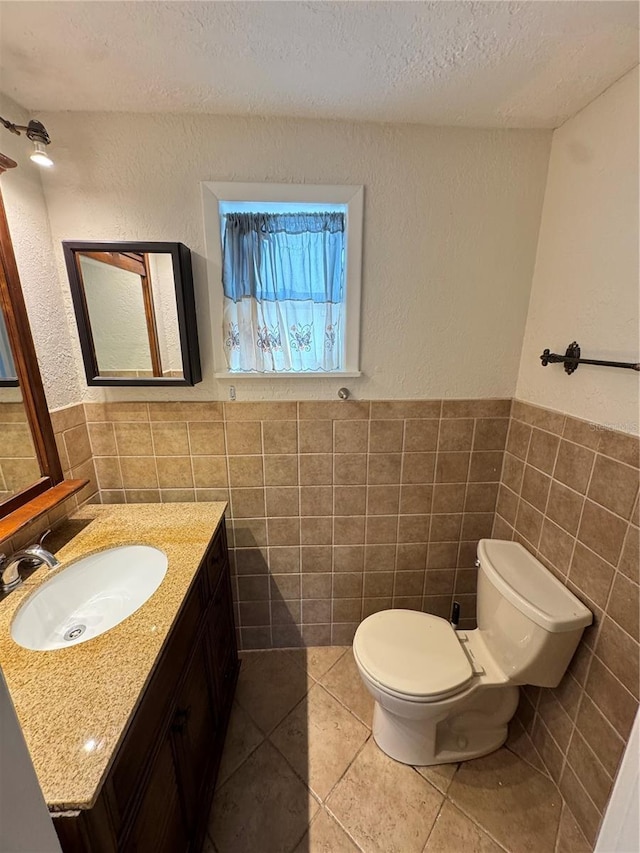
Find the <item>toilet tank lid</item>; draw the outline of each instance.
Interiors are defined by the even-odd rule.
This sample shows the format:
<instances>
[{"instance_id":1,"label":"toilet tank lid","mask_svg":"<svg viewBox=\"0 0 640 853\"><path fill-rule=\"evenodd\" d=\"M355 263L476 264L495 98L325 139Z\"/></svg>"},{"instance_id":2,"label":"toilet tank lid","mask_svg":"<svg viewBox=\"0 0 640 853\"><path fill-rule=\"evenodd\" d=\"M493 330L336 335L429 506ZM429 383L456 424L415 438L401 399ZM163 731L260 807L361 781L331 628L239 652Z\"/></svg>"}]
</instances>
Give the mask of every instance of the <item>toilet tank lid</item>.
<instances>
[{"instance_id":1,"label":"toilet tank lid","mask_svg":"<svg viewBox=\"0 0 640 853\"><path fill-rule=\"evenodd\" d=\"M539 626L550 632L564 632L591 625L593 618L591 611L564 585L519 543L505 540L483 539L478 544L478 555L481 568L498 591L514 606Z\"/></svg>"}]
</instances>

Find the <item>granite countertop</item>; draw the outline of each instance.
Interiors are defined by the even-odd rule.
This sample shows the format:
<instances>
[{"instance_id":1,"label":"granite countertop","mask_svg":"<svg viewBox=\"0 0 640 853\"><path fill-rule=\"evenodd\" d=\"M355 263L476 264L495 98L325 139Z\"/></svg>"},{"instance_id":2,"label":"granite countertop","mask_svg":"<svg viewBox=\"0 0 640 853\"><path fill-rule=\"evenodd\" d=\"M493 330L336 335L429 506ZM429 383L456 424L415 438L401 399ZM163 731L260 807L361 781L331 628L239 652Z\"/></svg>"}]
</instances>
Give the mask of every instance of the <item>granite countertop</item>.
<instances>
[{"instance_id":1,"label":"granite countertop","mask_svg":"<svg viewBox=\"0 0 640 853\"><path fill-rule=\"evenodd\" d=\"M13 615L26 596L55 573L43 567L31 575L22 586L0 602L0 661L46 801L51 811L91 808L134 712L163 645L214 532L224 514L226 503L192 503L85 506L54 532L46 544L63 564L58 572L77 559L111 547L128 544L148 544L163 550L168 558L168 570L160 587L138 611L105 634L69 648L45 652L31 651L18 646L9 635ZM69 540L56 551L56 541Z\"/></svg>"}]
</instances>

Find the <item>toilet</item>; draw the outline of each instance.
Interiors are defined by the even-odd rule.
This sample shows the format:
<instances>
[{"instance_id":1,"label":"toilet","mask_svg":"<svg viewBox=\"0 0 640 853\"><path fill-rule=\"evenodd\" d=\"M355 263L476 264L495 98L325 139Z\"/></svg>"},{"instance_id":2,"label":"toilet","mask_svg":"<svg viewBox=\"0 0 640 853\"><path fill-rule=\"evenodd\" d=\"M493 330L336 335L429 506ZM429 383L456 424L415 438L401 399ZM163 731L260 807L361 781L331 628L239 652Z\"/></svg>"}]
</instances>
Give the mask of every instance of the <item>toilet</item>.
<instances>
[{"instance_id":1,"label":"toilet","mask_svg":"<svg viewBox=\"0 0 640 853\"><path fill-rule=\"evenodd\" d=\"M373 736L380 749L397 761L413 765L429 765L468 760L497 750L506 740L508 724L517 709L520 685L558 686L577 647L585 627L592 623L592 613L558 580L518 542L484 539L478 545L477 629L456 631L446 619L416 611L393 609L372 614L359 625L353 641L353 654L364 684L375 700Z\"/></svg>"}]
</instances>

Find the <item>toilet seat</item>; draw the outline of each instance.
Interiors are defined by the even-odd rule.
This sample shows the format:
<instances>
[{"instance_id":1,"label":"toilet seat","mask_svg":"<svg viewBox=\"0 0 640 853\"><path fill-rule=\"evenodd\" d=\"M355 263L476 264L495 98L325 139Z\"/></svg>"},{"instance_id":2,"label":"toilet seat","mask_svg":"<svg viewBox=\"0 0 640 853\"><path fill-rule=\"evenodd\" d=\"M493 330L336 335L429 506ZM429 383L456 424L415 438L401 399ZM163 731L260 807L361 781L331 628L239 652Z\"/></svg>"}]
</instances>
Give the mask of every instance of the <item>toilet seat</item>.
<instances>
[{"instance_id":1,"label":"toilet seat","mask_svg":"<svg viewBox=\"0 0 640 853\"><path fill-rule=\"evenodd\" d=\"M472 681L473 669L453 629L447 621L439 617L416 611L396 609L376 613L364 620L357 629L353 644L353 652L360 667L381 690L395 697L416 702L434 702L460 693Z\"/></svg>"}]
</instances>

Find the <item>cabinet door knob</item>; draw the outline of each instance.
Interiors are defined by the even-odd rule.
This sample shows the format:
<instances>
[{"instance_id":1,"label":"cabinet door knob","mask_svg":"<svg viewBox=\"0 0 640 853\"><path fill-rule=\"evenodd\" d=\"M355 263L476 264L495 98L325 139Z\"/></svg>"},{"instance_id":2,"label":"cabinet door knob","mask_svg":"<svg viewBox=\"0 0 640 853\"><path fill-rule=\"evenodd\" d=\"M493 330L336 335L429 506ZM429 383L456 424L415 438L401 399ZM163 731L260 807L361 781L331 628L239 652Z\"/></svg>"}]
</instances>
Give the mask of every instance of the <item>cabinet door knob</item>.
<instances>
[{"instance_id":1,"label":"cabinet door knob","mask_svg":"<svg viewBox=\"0 0 640 853\"><path fill-rule=\"evenodd\" d=\"M172 725L172 732L182 734L188 722L192 708L188 707L186 708L178 708L175 714Z\"/></svg>"}]
</instances>

